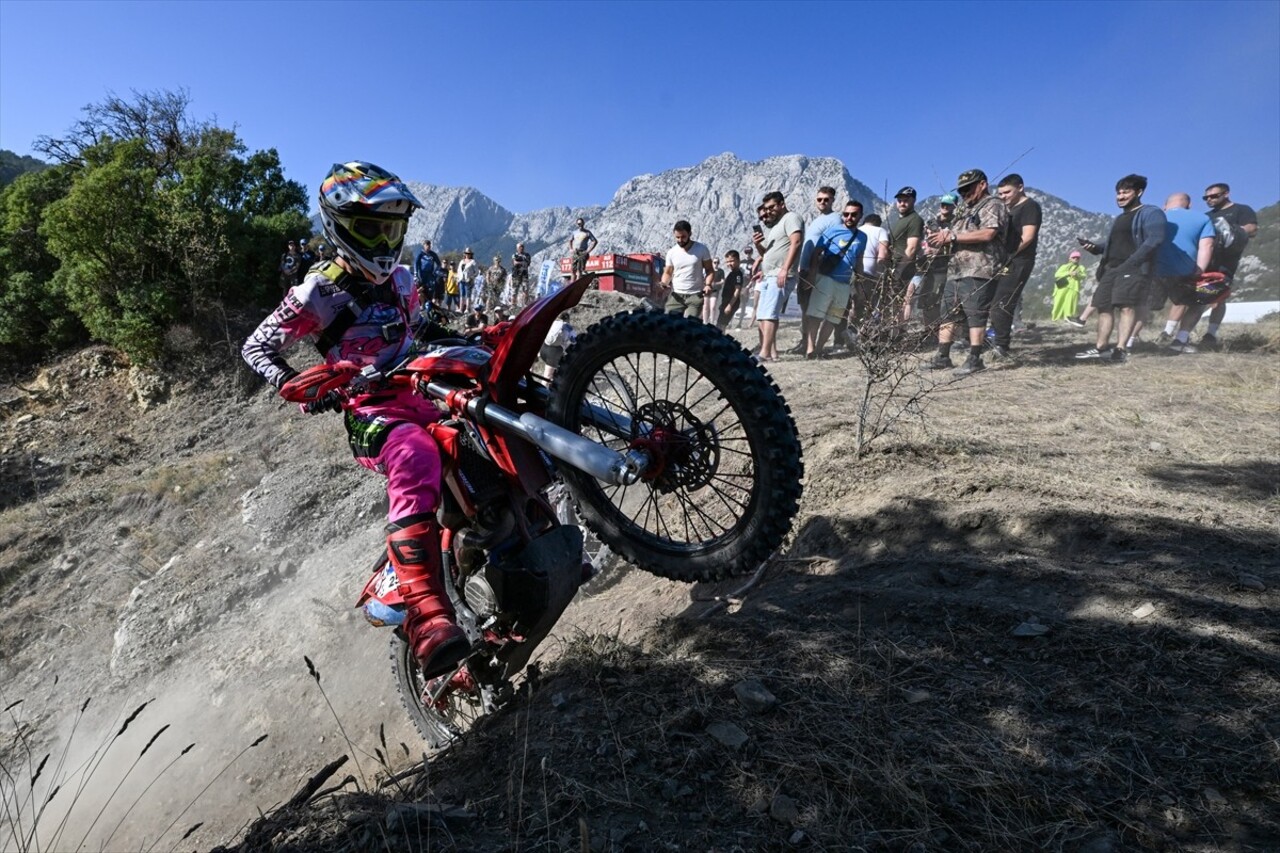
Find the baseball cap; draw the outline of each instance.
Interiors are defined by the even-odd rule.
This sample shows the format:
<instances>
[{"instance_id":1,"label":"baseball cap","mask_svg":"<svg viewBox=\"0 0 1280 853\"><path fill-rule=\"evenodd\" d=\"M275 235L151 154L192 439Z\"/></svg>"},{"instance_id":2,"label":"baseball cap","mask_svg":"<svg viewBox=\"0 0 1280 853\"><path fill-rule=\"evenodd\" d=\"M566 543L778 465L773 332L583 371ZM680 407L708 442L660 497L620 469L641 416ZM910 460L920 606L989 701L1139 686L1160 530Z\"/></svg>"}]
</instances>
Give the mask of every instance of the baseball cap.
<instances>
[{"instance_id":1,"label":"baseball cap","mask_svg":"<svg viewBox=\"0 0 1280 853\"><path fill-rule=\"evenodd\" d=\"M1079 251L1073 251L1069 254L1069 258L1073 259L1077 259L1083 256L1081 254Z\"/></svg>"},{"instance_id":2,"label":"baseball cap","mask_svg":"<svg viewBox=\"0 0 1280 853\"><path fill-rule=\"evenodd\" d=\"M473 250L469 247L467 247L464 251L465 256L466 255L471 255L473 254Z\"/></svg>"},{"instance_id":3,"label":"baseball cap","mask_svg":"<svg viewBox=\"0 0 1280 853\"><path fill-rule=\"evenodd\" d=\"M917 197L917 191L912 186L904 186L895 194L894 198L907 197Z\"/></svg>"},{"instance_id":4,"label":"baseball cap","mask_svg":"<svg viewBox=\"0 0 1280 853\"><path fill-rule=\"evenodd\" d=\"M975 183L988 180L986 174L980 169L971 169L965 171L960 174L957 180L957 189L962 189Z\"/></svg>"},{"instance_id":5,"label":"baseball cap","mask_svg":"<svg viewBox=\"0 0 1280 853\"><path fill-rule=\"evenodd\" d=\"M945 193L939 199L939 203L942 204L956 205L958 202L958 197L952 193Z\"/></svg>"}]
</instances>

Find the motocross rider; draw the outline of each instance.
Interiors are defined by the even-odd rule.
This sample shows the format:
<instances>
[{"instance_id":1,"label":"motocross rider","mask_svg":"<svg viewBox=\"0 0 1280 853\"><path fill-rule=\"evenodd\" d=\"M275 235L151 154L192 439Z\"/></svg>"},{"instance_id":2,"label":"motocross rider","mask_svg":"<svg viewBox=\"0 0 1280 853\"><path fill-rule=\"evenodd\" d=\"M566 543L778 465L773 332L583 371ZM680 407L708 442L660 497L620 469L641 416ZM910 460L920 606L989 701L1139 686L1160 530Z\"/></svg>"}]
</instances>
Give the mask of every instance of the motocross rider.
<instances>
[{"instance_id":1,"label":"motocross rider","mask_svg":"<svg viewBox=\"0 0 1280 853\"><path fill-rule=\"evenodd\" d=\"M241 353L250 367L280 391L298 372L280 355L296 341L310 334L318 334L317 347L327 363L346 362L384 369L400 361L414 345L413 322L419 311L419 296L408 270L397 265L409 218L422 205L398 177L370 163L357 161L334 165L320 186L319 201L324 234L337 256L312 268L245 342ZM427 679L452 670L469 652L469 642L456 623L442 576L440 531L435 514L440 501L442 477L440 450L425 426L441 418L434 403L409 391L373 390L342 403L350 445L359 465L386 476L389 503L387 548L406 607L404 626L412 650ZM329 392L324 408L339 408L338 392Z\"/></svg>"}]
</instances>

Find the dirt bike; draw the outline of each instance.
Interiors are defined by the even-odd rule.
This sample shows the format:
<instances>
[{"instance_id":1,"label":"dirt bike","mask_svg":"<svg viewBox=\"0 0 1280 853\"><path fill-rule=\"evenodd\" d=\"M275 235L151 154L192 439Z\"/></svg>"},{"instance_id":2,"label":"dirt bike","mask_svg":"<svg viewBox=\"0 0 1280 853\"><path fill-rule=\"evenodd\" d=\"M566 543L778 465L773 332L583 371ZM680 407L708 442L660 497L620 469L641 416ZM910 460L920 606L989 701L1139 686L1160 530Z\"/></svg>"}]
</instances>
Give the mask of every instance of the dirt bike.
<instances>
[{"instance_id":1,"label":"dirt bike","mask_svg":"<svg viewBox=\"0 0 1280 853\"><path fill-rule=\"evenodd\" d=\"M440 447L444 469L440 523L445 584L473 650L453 672L423 680L401 628L404 607L393 565L381 554L357 603L372 624L394 628L391 652L397 684L409 714L426 741L439 748L514 698L516 678L596 567L584 557L584 536L578 518L610 553L656 575L687 582L716 580L753 571L779 547L790 529L802 491L803 465L797 429L777 386L736 341L698 320L643 311L606 317L577 337L550 383L530 371L554 318L578 303L593 277L588 275L524 308L515 319L488 327L470 340L442 340L383 373L347 365L318 365L289 384L307 390L295 400L306 404L339 389L351 394L379 387L406 386L437 403L445 417L430 429Z\"/></svg>"}]
</instances>

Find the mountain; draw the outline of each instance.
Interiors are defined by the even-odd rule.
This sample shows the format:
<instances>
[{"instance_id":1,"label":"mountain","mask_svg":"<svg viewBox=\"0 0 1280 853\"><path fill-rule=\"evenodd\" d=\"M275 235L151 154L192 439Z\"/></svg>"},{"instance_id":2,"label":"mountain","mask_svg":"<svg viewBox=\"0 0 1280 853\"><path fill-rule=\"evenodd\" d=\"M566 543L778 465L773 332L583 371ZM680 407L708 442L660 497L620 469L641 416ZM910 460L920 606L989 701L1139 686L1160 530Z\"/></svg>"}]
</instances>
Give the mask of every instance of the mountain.
<instances>
[{"instance_id":1,"label":"mountain","mask_svg":"<svg viewBox=\"0 0 1280 853\"><path fill-rule=\"evenodd\" d=\"M1245 301L1271 301L1280 300L1280 202L1257 210L1258 233L1249 243L1238 269L1233 290L1236 298Z\"/></svg>"},{"instance_id":2,"label":"mountain","mask_svg":"<svg viewBox=\"0 0 1280 853\"><path fill-rule=\"evenodd\" d=\"M718 253L750 244L750 225L756 221L755 208L766 191L781 190L792 208L804 215L811 213L813 196L820 185L834 185L839 199L855 198L874 210L880 199L864 184L854 179L838 159L787 155L748 163L726 152L694 166L638 176L623 184L606 207L551 208L515 215L472 188L457 189L407 182L426 206L410 223L408 239L414 243L430 236L437 251L458 251L468 245L486 262L496 252L507 258L518 241L523 241L537 262L561 255L578 216L584 218L600 242L597 252L664 252L672 245L671 228L675 221L686 218L693 226L694 237Z\"/></svg>"},{"instance_id":3,"label":"mountain","mask_svg":"<svg viewBox=\"0 0 1280 853\"><path fill-rule=\"evenodd\" d=\"M21 174L32 171L41 171L49 165L38 159L28 156L21 156L7 149L0 149L0 189L14 181Z\"/></svg>"}]
</instances>

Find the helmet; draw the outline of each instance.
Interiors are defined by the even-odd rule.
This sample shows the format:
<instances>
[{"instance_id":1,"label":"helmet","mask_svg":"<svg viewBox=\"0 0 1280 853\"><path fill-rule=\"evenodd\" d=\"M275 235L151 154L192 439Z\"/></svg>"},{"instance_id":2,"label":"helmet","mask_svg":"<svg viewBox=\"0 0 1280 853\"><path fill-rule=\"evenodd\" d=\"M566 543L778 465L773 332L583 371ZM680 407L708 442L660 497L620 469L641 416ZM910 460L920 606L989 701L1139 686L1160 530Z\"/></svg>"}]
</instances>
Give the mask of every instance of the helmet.
<instances>
[{"instance_id":1,"label":"helmet","mask_svg":"<svg viewBox=\"0 0 1280 853\"><path fill-rule=\"evenodd\" d=\"M396 175L363 160L343 164L335 164L321 184L319 195L321 219L326 239L341 256L377 285L385 282L396 267L410 217L414 209L423 207L421 203Z\"/></svg>"}]
</instances>

